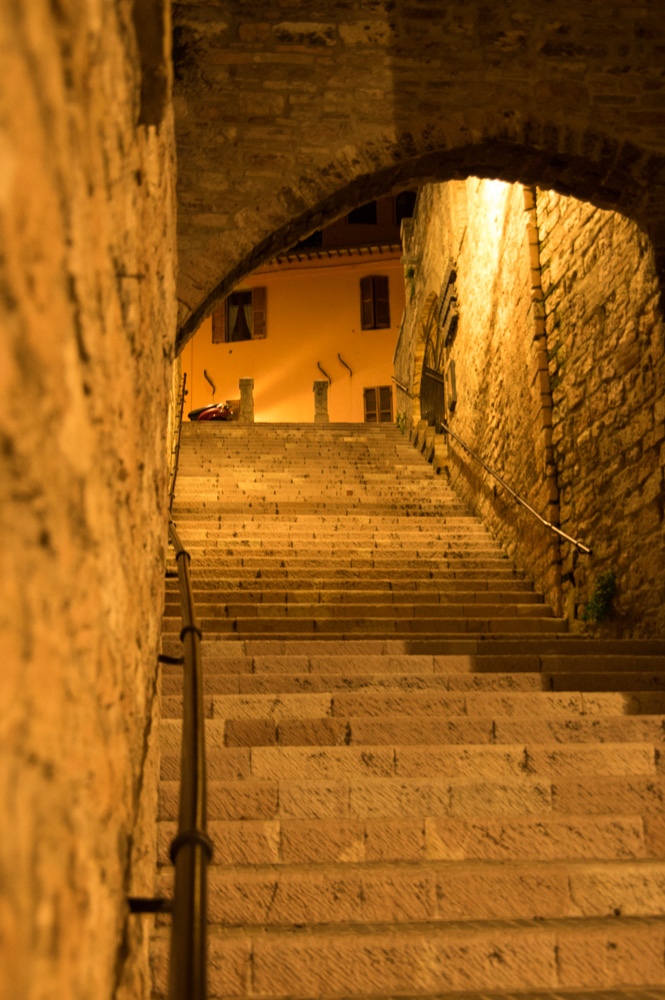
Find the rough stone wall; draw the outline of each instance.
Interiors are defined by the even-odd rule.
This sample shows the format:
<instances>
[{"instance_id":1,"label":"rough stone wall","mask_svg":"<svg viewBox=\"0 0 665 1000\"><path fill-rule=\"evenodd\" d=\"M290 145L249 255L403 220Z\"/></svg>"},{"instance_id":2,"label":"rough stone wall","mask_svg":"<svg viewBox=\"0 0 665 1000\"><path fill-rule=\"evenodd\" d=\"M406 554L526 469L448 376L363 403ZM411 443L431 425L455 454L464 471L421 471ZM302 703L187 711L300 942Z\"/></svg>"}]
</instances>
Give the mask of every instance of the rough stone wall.
<instances>
[{"instance_id":1,"label":"rough stone wall","mask_svg":"<svg viewBox=\"0 0 665 1000\"><path fill-rule=\"evenodd\" d=\"M590 560L564 547L563 577L566 606L571 616L590 597L599 574L613 571L617 574L616 627L625 632L662 634L665 627L665 533L663 523L665 503L665 337L652 249L644 233L626 218L550 192L538 191L537 210L553 404L553 441L561 499L561 524L566 531L590 539L594 552Z\"/></svg>"},{"instance_id":2,"label":"rough stone wall","mask_svg":"<svg viewBox=\"0 0 665 1000\"><path fill-rule=\"evenodd\" d=\"M460 243L460 184L433 185L420 190L415 220L405 244L405 270L414 269L414 279L407 282L407 314L396 357L396 377L416 392L415 400L400 395L412 434L420 417L418 394L427 323L450 257L457 259L457 291L460 314L457 336L445 359L455 361L458 404L448 418L451 428L543 516L594 549L587 557L540 526L479 468L451 438L448 463L456 486L489 525L516 563L538 584L557 611L579 619L601 573L616 572L618 591L609 629L624 635L661 635L665 624L665 533L663 529L665 442L665 338L653 252L646 235L631 221L578 200L539 190L535 199L520 187L472 179L466 182L467 223Z\"/></svg>"},{"instance_id":3,"label":"rough stone wall","mask_svg":"<svg viewBox=\"0 0 665 1000\"><path fill-rule=\"evenodd\" d=\"M176 114L179 171L180 341L186 340L234 283L305 234L362 202L396 189L473 175L542 185L630 214L647 225L662 264L665 245L665 145L662 62L665 28L659 4L558 0L536 5L530 0L457 0L443 4L425 0L266 0L250 4L242 0L189 0L175 4Z\"/></svg>"},{"instance_id":4,"label":"rough stone wall","mask_svg":"<svg viewBox=\"0 0 665 1000\"><path fill-rule=\"evenodd\" d=\"M139 954L143 917L127 922L124 901L128 891L151 892L152 864L148 865L150 800L148 758L163 584L166 473L164 432L175 322L172 125L167 102L160 125L138 125L149 89L143 88L133 20L137 5L125 0L62 3L12 0L0 8L0 374L0 522L2 526L0 720L0 998L14 1000L148 995L144 964L123 960ZM166 5L162 5L165 59L169 43Z\"/></svg>"},{"instance_id":5,"label":"rough stone wall","mask_svg":"<svg viewBox=\"0 0 665 1000\"><path fill-rule=\"evenodd\" d=\"M411 383L418 394L430 303L440 291L449 258L457 261L457 293L460 315L456 337L446 353L446 365L454 361L458 399L456 408L448 414L449 427L548 520L554 519L551 503L556 501L545 448L538 343L534 338L535 310L528 226L529 218L522 187L472 178L464 184L430 186L421 192L415 234L407 249L406 266L414 266L415 294L411 302L417 320L413 334ZM451 437L449 441L449 466L453 484L491 528L515 562L544 588L550 602L559 609L558 545L551 534L523 510ZM420 418L418 400L414 400L412 421Z\"/></svg>"}]
</instances>

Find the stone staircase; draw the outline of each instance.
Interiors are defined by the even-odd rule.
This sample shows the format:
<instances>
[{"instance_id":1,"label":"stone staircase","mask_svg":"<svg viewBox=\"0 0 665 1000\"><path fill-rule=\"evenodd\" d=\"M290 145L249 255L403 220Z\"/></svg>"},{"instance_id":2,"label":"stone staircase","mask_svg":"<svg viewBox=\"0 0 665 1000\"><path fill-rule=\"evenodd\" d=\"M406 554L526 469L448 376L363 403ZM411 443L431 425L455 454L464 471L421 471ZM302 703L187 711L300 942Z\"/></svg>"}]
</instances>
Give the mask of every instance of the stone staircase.
<instances>
[{"instance_id":1,"label":"stone staircase","mask_svg":"<svg viewBox=\"0 0 665 1000\"><path fill-rule=\"evenodd\" d=\"M512 566L487 532L393 426L185 424L174 518L192 559L195 596L204 632L205 700L209 787L209 831L216 848L210 875L209 993L218 998L387 998L392 997L665 998L665 776L661 752L665 721L665 642L601 641L574 637ZM168 852L177 816L181 701L181 668L166 665L162 679L159 889L172 891ZM180 625L175 582L168 581L164 625L164 652L177 653ZM153 953L155 997L166 994L167 921L156 928Z\"/></svg>"}]
</instances>

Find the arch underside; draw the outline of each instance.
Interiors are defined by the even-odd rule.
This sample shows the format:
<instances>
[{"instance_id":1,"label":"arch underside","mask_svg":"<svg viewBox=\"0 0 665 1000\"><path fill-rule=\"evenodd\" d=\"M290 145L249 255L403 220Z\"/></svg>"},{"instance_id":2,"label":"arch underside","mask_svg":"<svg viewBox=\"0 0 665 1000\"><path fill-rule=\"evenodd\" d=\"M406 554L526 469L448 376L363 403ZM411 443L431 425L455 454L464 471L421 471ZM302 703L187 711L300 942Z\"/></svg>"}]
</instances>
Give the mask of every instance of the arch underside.
<instances>
[{"instance_id":1,"label":"arch underside","mask_svg":"<svg viewBox=\"0 0 665 1000\"><path fill-rule=\"evenodd\" d=\"M211 6L189 2L175 6L176 73L175 96L179 213L179 349L221 299L249 272L309 233L375 197L424 183L478 176L549 188L630 216L649 233L662 272L665 240L665 115L653 109L665 80L656 42L660 31L657 12L641 9L625 20L607 14L606 5L590 0L579 18L558 0L548 5L548 15L527 13L520 2L509 0L488 24L480 0L442 7L440 17L425 20L413 0L347 5L341 15L333 2L299 4L297 21L289 21L276 0L274 12L231 2L219 3L219 23L211 23Z\"/></svg>"}]
</instances>

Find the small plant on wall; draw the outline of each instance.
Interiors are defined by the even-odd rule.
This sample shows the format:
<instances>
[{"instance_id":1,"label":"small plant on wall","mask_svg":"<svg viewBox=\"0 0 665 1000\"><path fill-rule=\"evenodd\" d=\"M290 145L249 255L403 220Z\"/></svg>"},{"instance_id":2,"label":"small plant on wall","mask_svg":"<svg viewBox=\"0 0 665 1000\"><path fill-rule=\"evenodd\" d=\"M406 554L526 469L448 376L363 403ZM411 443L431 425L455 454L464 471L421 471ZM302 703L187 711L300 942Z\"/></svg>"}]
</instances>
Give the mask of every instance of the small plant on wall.
<instances>
[{"instance_id":1,"label":"small plant on wall","mask_svg":"<svg viewBox=\"0 0 665 1000\"><path fill-rule=\"evenodd\" d=\"M396 424L401 433L405 434L406 429L407 417L405 412L397 412L396 417Z\"/></svg>"},{"instance_id":2,"label":"small plant on wall","mask_svg":"<svg viewBox=\"0 0 665 1000\"><path fill-rule=\"evenodd\" d=\"M594 589L589 599L586 603L581 618L585 622L596 624L606 621L610 616L613 599L616 593L616 573L612 570L598 576Z\"/></svg>"},{"instance_id":3,"label":"small plant on wall","mask_svg":"<svg viewBox=\"0 0 665 1000\"><path fill-rule=\"evenodd\" d=\"M412 266L407 266L405 273L405 277L409 283L410 291L409 301L412 301L415 296L415 268Z\"/></svg>"}]
</instances>

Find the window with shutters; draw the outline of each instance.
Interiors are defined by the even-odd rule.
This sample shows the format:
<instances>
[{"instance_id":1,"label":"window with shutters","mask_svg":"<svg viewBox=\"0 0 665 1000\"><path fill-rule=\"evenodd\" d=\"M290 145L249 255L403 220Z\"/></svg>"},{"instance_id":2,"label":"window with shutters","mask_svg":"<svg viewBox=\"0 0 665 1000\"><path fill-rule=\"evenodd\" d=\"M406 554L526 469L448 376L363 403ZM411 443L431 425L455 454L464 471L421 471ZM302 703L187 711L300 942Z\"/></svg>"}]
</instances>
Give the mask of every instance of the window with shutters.
<instances>
[{"instance_id":1,"label":"window with shutters","mask_svg":"<svg viewBox=\"0 0 665 1000\"><path fill-rule=\"evenodd\" d=\"M364 406L365 422L392 422L393 418L392 395L392 386L379 386L364 389Z\"/></svg>"},{"instance_id":2,"label":"window with shutters","mask_svg":"<svg viewBox=\"0 0 665 1000\"><path fill-rule=\"evenodd\" d=\"M247 290L234 292L224 300L212 314L212 343L237 342L245 340L266 338L266 287L260 287Z\"/></svg>"},{"instance_id":3,"label":"window with shutters","mask_svg":"<svg viewBox=\"0 0 665 1000\"><path fill-rule=\"evenodd\" d=\"M377 329L390 327L389 290L389 280L387 276L379 275L372 275L361 278L360 284L361 296L361 329Z\"/></svg>"}]
</instances>

